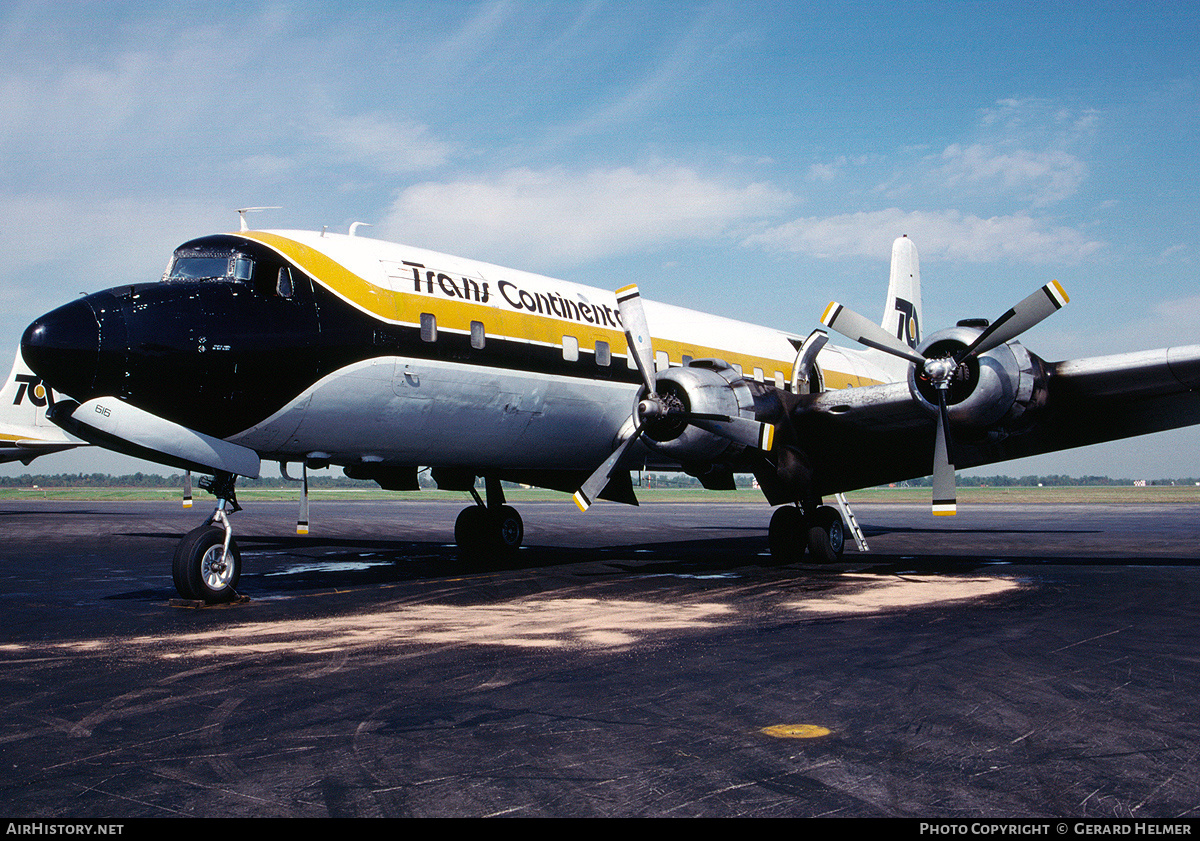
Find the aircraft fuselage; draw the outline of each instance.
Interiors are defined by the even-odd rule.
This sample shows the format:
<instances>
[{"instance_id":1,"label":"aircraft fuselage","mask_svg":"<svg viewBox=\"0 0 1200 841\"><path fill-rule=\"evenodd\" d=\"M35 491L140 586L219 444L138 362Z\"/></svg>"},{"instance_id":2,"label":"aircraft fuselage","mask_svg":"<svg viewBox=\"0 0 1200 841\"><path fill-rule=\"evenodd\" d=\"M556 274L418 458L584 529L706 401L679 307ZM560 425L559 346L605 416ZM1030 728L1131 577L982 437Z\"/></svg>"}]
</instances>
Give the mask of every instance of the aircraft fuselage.
<instances>
[{"instance_id":1,"label":"aircraft fuselage","mask_svg":"<svg viewBox=\"0 0 1200 841\"><path fill-rule=\"evenodd\" d=\"M366 238L299 232L245 232L196 239L180 247L162 281L117 287L76 300L34 321L22 339L26 361L57 391L79 401L111 396L182 426L253 449L266 459L327 461L339 464L442 464L478 468L585 469L605 459L628 418L640 385L612 292ZM723 359L750 380L789 389L798 338L790 334L647 301L659 370L705 358ZM829 349L819 360L827 386L866 385L884 377L853 352Z\"/></svg>"}]
</instances>

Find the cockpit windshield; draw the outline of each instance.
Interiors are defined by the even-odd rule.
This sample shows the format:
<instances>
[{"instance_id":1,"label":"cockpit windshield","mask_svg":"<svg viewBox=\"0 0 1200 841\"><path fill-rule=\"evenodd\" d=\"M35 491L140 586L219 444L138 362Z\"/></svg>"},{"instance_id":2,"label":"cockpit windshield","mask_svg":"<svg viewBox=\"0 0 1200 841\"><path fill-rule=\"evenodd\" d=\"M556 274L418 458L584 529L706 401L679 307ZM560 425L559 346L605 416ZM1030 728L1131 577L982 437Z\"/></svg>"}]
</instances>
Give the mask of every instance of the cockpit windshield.
<instances>
[{"instance_id":1,"label":"cockpit windshield","mask_svg":"<svg viewBox=\"0 0 1200 841\"><path fill-rule=\"evenodd\" d=\"M222 279L244 281L250 280L253 270L253 261L245 255L235 252L203 252L193 251L185 252L177 251L163 280L185 280Z\"/></svg>"}]
</instances>

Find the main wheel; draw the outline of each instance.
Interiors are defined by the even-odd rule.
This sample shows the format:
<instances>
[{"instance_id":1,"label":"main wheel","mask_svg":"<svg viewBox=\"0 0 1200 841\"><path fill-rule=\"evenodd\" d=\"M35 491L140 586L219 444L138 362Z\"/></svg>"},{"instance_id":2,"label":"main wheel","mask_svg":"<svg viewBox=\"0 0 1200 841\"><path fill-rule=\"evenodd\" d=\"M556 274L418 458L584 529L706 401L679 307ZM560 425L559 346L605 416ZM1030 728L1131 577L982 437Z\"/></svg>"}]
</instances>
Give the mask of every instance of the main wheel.
<instances>
[{"instance_id":1,"label":"main wheel","mask_svg":"<svg viewBox=\"0 0 1200 841\"><path fill-rule=\"evenodd\" d=\"M223 528L213 525L204 525L188 533L177 547L174 559L173 575L177 589L182 597L188 599L199 599L209 603L227 603L238 596L235 589L240 577L240 552L232 538L227 553L224 548L225 533Z\"/></svg>"},{"instance_id":2,"label":"main wheel","mask_svg":"<svg viewBox=\"0 0 1200 841\"><path fill-rule=\"evenodd\" d=\"M769 526L768 541L772 565L783 565L800 562L804 554L808 538L806 521L802 509L790 505L779 508L773 513Z\"/></svg>"},{"instance_id":3,"label":"main wheel","mask_svg":"<svg viewBox=\"0 0 1200 841\"><path fill-rule=\"evenodd\" d=\"M479 505L471 505L461 511L456 520L455 527L455 541L460 551L469 554L475 554L486 545L489 532L489 521L487 509Z\"/></svg>"},{"instance_id":4,"label":"main wheel","mask_svg":"<svg viewBox=\"0 0 1200 841\"><path fill-rule=\"evenodd\" d=\"M511 506L503 505L494 513L492 523L494 544L496 548L502 555L509 556L516 553L523 541L523 522L518 512Z\"/></svg>"},{"instance_id":5,"label":"main wheel","mask_svg":"<svg viewBox=\"0 0 1200 841\"><path fill-rule=\"evenodd\" d=\"M523 520L515 509L506 505L493 510L474 504L459 513L455 526L455 540L461 552L468 555L490 554L509 556L515 553L523 542Z\"/></svg>"},{"instance_id":6,"label":"main wheel","mask_svg":"<svg viewBox=\"0 0 1200 841\"><path fill-rule=\"evenodd\" d=\"M808 544L814 563L834 563L840 560L843 554L845 543L845 527L840 514L836 509L828 506L820 506L814 512L809 524L808 533Z\"/></svg>"}]
</instances>

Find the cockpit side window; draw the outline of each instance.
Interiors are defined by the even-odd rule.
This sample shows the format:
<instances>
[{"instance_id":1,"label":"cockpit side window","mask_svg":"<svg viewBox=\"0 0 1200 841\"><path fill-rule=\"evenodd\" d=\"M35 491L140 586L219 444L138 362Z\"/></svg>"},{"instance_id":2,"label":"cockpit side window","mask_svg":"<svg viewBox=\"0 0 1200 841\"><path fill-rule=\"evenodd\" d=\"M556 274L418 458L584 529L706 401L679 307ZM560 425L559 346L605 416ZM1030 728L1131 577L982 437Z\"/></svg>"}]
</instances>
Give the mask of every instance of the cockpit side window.
<instances>
[{"instance_id":1,"label":"cockpit side window","mask_svg":"<svg viewBox=\"0 0 1200 841\"><path fill-rule=\"evenodd\" d=\"M243 255L236 255L232 258L233 268L233 278L240 281L246 281L250 280L253 270L254 264L253 260Z\"/></svg>"},{"instance_id":2,"label":"cockpit side window","mask_svg":"<svg viewBox=\"0 0 1200 841\"><path fill-rule=\"evenodd\" d=\"M294 286L291 273L289 267L285 266L279 269L277 279L275 292L281 297L287 299L291 299L294 294Z\"/></svg>"}]
</instances>

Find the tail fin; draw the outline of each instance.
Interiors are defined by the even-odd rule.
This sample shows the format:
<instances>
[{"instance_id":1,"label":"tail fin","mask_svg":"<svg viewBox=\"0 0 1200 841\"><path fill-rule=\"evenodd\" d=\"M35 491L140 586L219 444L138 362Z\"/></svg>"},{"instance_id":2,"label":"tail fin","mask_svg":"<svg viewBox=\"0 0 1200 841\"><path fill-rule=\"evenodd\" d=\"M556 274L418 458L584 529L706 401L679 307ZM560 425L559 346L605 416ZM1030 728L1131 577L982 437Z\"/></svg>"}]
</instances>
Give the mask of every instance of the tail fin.
<instances>
[{"instance_id":1,"label":"tail fin","mask_svg":"<svg viewBox=\"0 0 1200 841\"><path fill-rule=\"evenodd\" d=\"M41 455L85 445L82 441L67 434L46 418L46 411L50 397L48 388L26 365L18 347L12 369L0 393L0 462L21 461L26 464Z\"/></svg>"},{"instance_id":2,"label":"tail fin","mask_svg":"<svg viewBox=\"0 0 1200 841\"><path fill-rule=\"evenodd\" d=\"M893 242L889 283L881 326L914 350L921 341L921 298L918 254L913 242L904 235ZM881 358L882 366L890 372L894 369L895 379L907 377L908 362L887 354L885 363Z\"/></svg>"}]
</instances>

